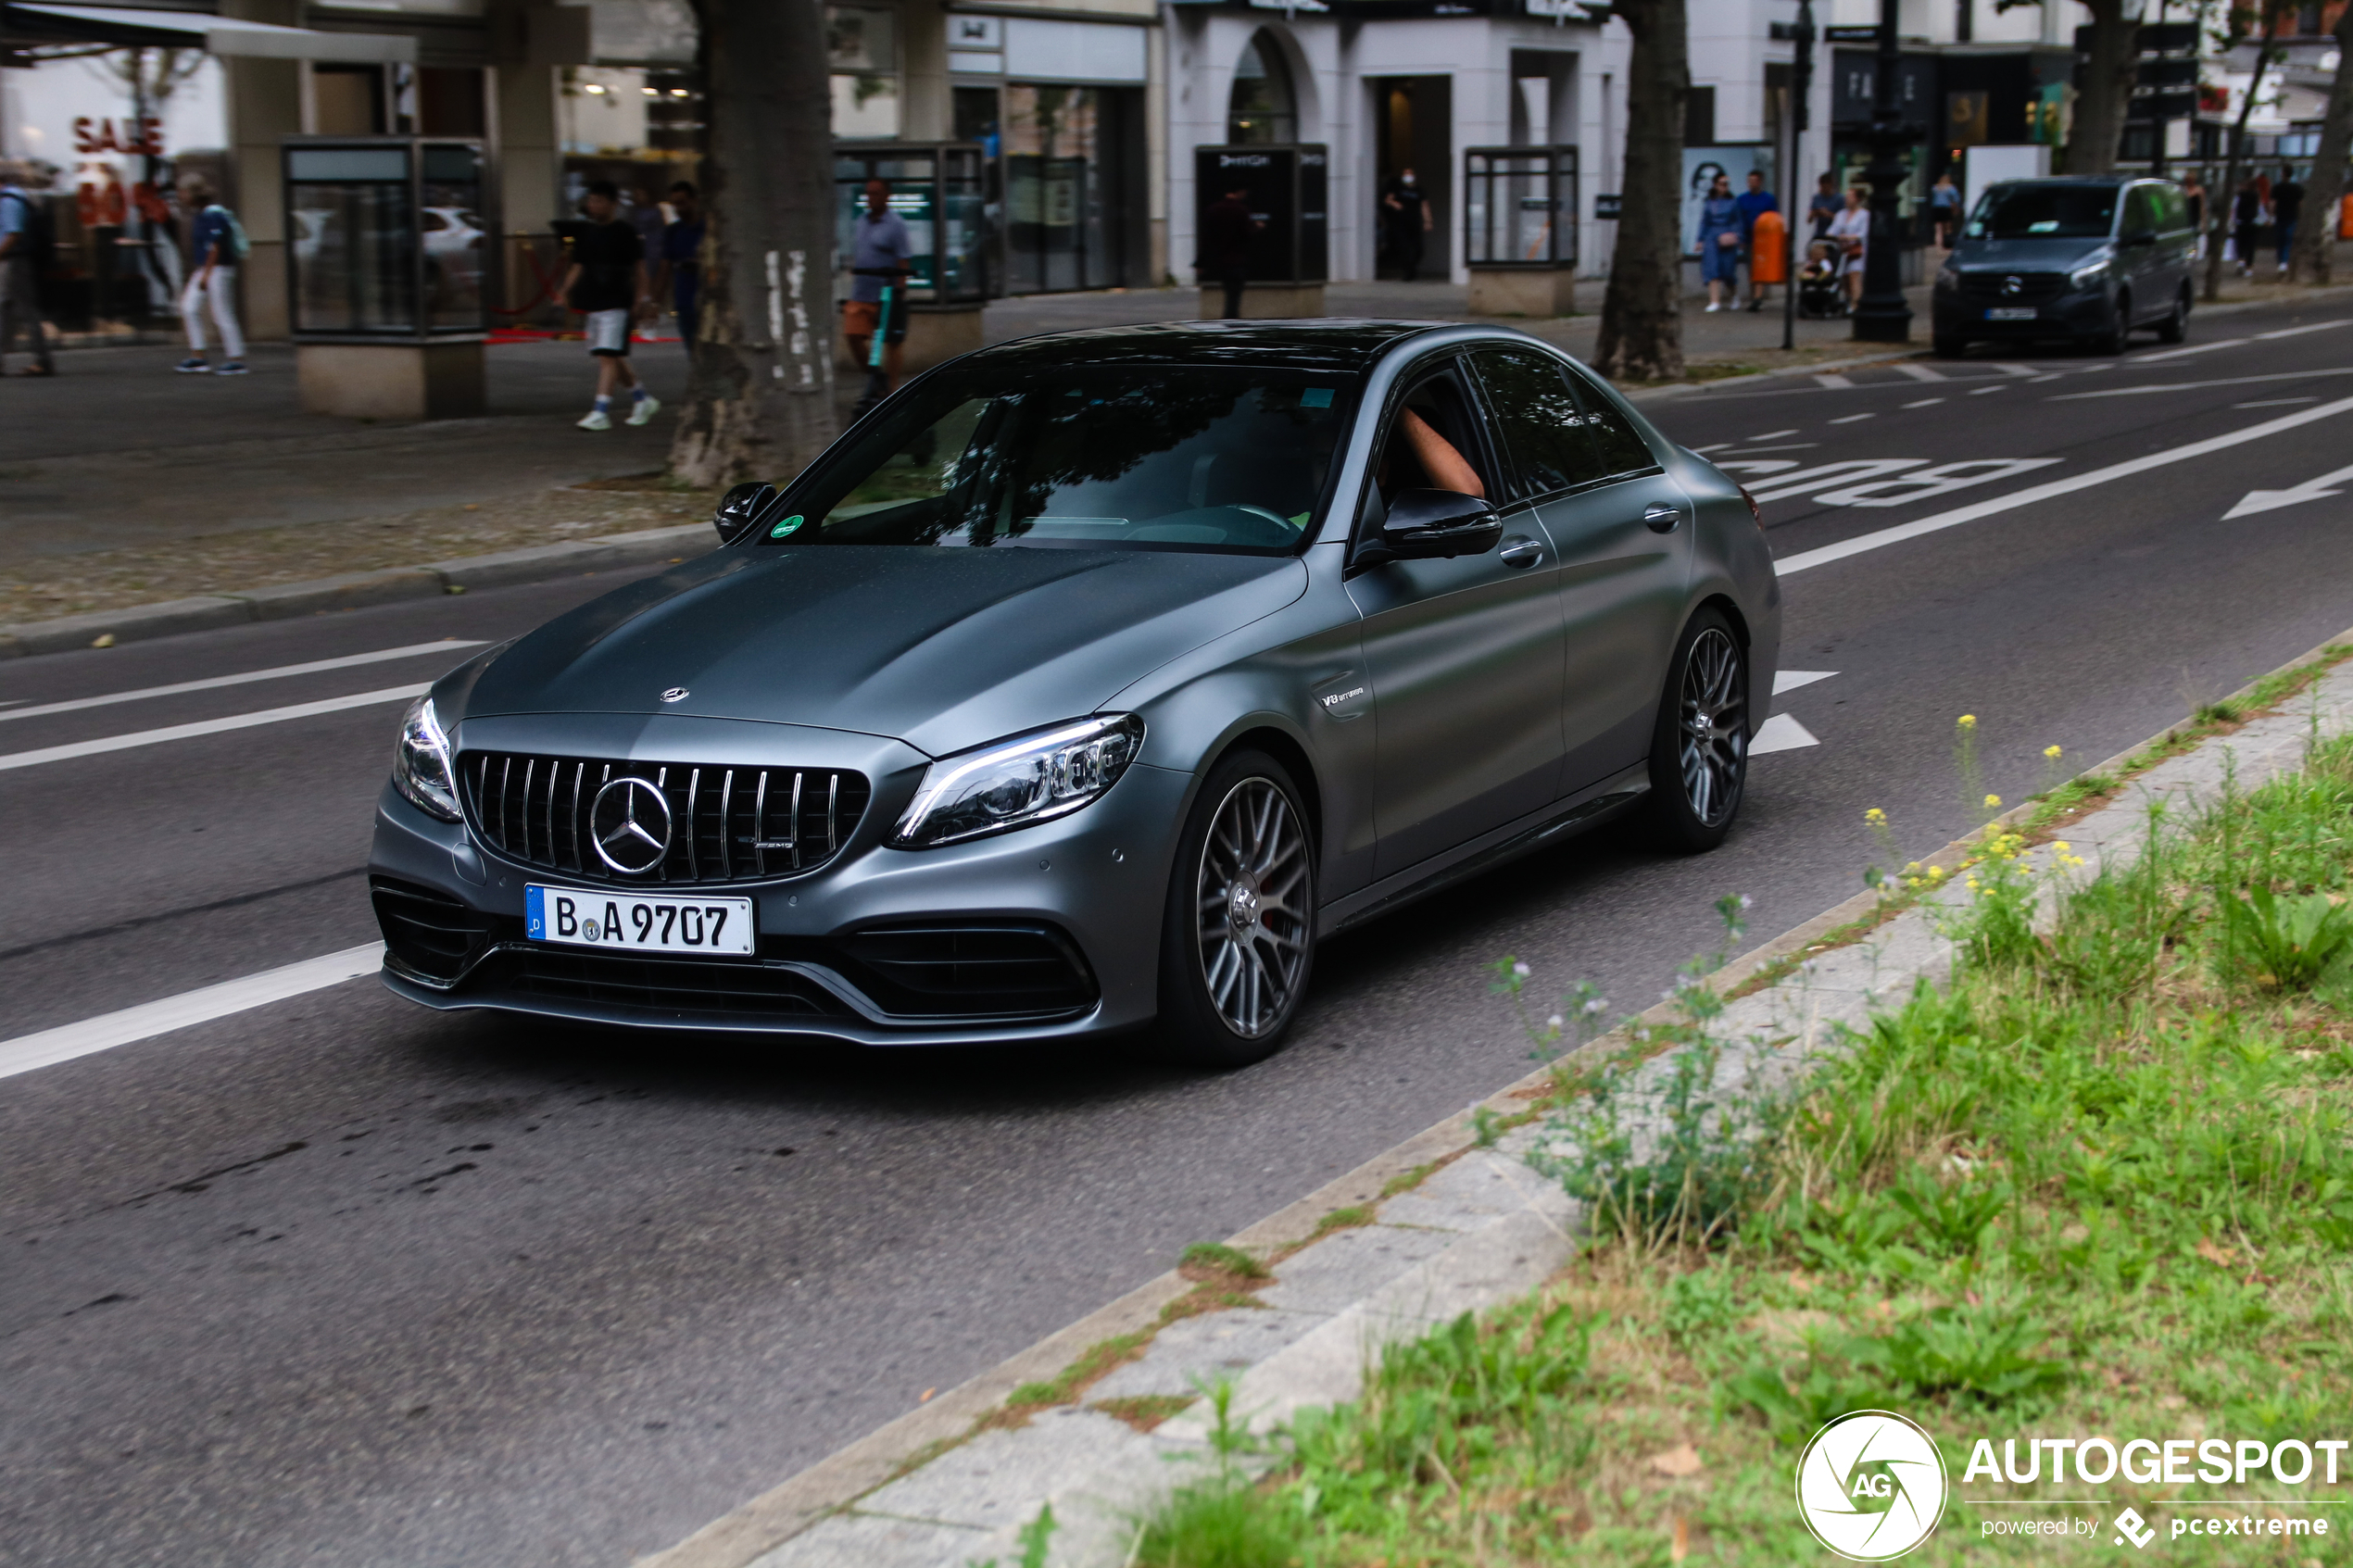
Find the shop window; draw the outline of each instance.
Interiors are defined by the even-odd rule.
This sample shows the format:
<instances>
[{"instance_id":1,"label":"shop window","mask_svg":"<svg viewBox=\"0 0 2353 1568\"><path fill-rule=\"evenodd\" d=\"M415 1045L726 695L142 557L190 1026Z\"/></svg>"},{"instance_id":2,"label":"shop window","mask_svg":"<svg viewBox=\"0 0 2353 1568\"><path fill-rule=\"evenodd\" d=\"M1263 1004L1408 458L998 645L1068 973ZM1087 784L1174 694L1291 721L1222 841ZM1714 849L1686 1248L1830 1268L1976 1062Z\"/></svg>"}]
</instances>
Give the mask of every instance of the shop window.
<instances>
[{"instance_id":1,"label":"shop window","mask_svg":"<svg viewBox=\"0 0 2353 1568\"><path fill-rule=\"evenodd\" d=\"M1683 144L1687 147L1704 147L1717 145L1716 122L1716 87L1694 85L1688 90L1685 104L1685 123Z\"/></svg>"},{"instance_id":2,"label":"shop window","mask_svg":"<svg viewBox=\"0 0 2353 1568\"><path fill-rule=\"evenodd\" d=\"M416 90L418 132L430 136L480 137L485 134L483 73L479 69L426 67L418 69Z\"/></svg>"},{"instance_id":3,"label":"shop window","mask_svg":"<svg viewBox=\"0 0 2353 1568\"><path fill-rule=\"evenodd\" d=\"M896 15L893 11L860 6L828 6L824 14L831 75L831 113L833 135L849 139L898 137L900 131L900 88L896 53Z\"/></svg>"},{"instance_id":4,"label":"shop window","mask_svg":"<svg viewBox=\"0 0 2353 1568\"><path fill-rule=\"evenodd\" d=\"M1290 73L1277 43L1263 30L1246 45L1238 63L1229 96L1227 139L1228 144L1288 144L1297 141L1296 102Z\"/></svg>"}]
</instances>

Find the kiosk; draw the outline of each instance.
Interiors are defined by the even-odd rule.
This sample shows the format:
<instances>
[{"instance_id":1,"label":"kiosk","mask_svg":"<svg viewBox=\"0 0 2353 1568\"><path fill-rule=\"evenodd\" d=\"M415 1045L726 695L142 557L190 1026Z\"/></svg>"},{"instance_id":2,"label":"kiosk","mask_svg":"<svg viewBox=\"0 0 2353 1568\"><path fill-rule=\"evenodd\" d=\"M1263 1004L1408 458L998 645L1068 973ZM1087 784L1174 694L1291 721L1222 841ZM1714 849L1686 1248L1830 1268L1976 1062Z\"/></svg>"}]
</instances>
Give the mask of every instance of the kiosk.
<instances>
[{"instance_id":1,"label":"kiosk","mask_svg":"<svg viewBox=\"0 0 2353 1568\"><path fill-rule=\"evenodd\" d=\"M1474 315L1552 318L1574 313L1574 274L1578 260L1578 149L1572 145L1530 147L1473 147L1465 152L1465 259L1470 274L1468 309Z\"/></svg>"},{"instance_id":2,"label":"kiosk","mask_svg":"<svg viewBox=\"0 0 2353 1568\"><path fill-rule=\"evenodd\" d=\"M1328 147L1323 144L1206 145L1196 148L1194 233L1202 234L1208 207L1234 189L1243 189L1258 229L1253 240L1241 313L1251 319L1317 317L1325 314L1324 295L1328 273ZM1223 290L1214 281L1204 281L1201 293L1201 319L1213 320L1223 315Z\"/></svg>"},{"instance_id":3,"label":"kiosk","mask_svg":"<svg viewBox=\"0 0 2353 1568\"><path fill-rule=\"evenodd\" d=\"M485 410L484 348L487 321L484 270L493 226L485 215L484 159L480 142L434 137L288 137L283 148L290 320L303 407L309 411L358 418L409 420L478 416Z\"/></svg>"}]
</instances>

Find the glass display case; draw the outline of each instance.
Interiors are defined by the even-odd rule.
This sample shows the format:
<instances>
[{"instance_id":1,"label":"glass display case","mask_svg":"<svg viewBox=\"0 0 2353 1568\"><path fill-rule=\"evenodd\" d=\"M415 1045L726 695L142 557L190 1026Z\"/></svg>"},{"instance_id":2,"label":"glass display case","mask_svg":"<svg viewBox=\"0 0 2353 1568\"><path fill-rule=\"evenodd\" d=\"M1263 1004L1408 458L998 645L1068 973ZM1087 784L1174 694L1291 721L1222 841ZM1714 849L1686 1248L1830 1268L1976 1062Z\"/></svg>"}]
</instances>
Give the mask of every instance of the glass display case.
<instances>
[{"instance_id":1,"label":"glass display case","mask_svg":"<svg viewBox=\"0 0 2353 1568\"><path fill-rule=\"evenodd\" d=\"M1321 283L1328 280L1328 145L1321 144L1239 144L1195 148L1195 233L1206 231L1209 208L1234 190L1245 191L1254 225L1247 278L1252 283Z\"/></svg>"},{"instance_id":2,"label":"glass display case","mask_svg":"<svg viewBox=\"0 0 2353 1568\"><path fill-rule=\"evenodd\" d=\"M1574 269L1578 260L1578 149L1572 145L1522 147L1472 147L1465 153L1465 260L1472 268Z\"/></svg>"},{"instance_id":3,"label":"glass display case","mask_svg":"<svg viewBox=\"0 0 2353 1568\"><path fill-rule=\"evenodd\" d=\"M837 258L843 272L837 294L848 298L848 272L868 181L880 179L888 186L890 208L907 224L913 250L911 261L911 300L921 305L979 305L986 295L985 258L989 236L985 204L983 147L972 143L837 143L835 148Z\"/></svg>"},{"instance_id":4,"label":"glass display case","mask_svg":"<svg viewBox=\"0 0 2353 1568\"><path fill-rule=\"evenodd\" d=\"M484 158L477 142L405 137L290 138L283 148L290 320L296 341L376 342L481 335L487 328L484 271L490 225L484 214Z\"/></svg>"}]
</instances>

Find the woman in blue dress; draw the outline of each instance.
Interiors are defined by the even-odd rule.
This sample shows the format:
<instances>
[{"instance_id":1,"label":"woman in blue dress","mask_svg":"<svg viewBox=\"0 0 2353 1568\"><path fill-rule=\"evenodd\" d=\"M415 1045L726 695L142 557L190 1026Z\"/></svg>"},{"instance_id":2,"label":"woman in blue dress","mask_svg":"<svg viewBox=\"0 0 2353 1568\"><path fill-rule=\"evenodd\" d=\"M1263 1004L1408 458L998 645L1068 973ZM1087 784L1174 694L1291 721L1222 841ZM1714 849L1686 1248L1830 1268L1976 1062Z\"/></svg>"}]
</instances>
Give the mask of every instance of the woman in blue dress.
<instances>
[{"instance_id":1,"label":"woman in blue dress","mask_svg":"<svg viewBox=\"0 0 2353 1568\"><path fill-rule=\"evenodd\" d=\"M1727 174L1718 172L1712 182L1701 209L1697 237L1702 261L1702 276L1707 286L1709 301L1705 310L1712 312L1730 307L1735 295L1743 236L1741 217Z\"/></svg>"}]
</instances>

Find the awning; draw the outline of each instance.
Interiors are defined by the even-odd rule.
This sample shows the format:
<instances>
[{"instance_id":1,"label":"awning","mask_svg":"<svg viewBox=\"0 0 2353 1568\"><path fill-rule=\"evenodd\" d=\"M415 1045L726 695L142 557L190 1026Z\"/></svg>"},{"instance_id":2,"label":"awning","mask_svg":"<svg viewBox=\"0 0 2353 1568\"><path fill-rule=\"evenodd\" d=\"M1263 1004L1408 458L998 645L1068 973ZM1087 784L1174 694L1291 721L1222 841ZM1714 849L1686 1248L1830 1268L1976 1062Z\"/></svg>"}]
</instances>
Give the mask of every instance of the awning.
<instances>
[{"instance_id":1,"label":"awning","mask_svg":"<svg viewBox=\"0 0 2353 1568\"><path fill-rule=\"evenodd\" d=\"M34 0L6 0L0 4L0 38L19 45L47 44L93 44L129 47L198 47L217 56L378 63L414 63L417 57L416 39L409 35L325 31L245 20L193 11L38 3Z\"/></svg>"}]
</instances>

